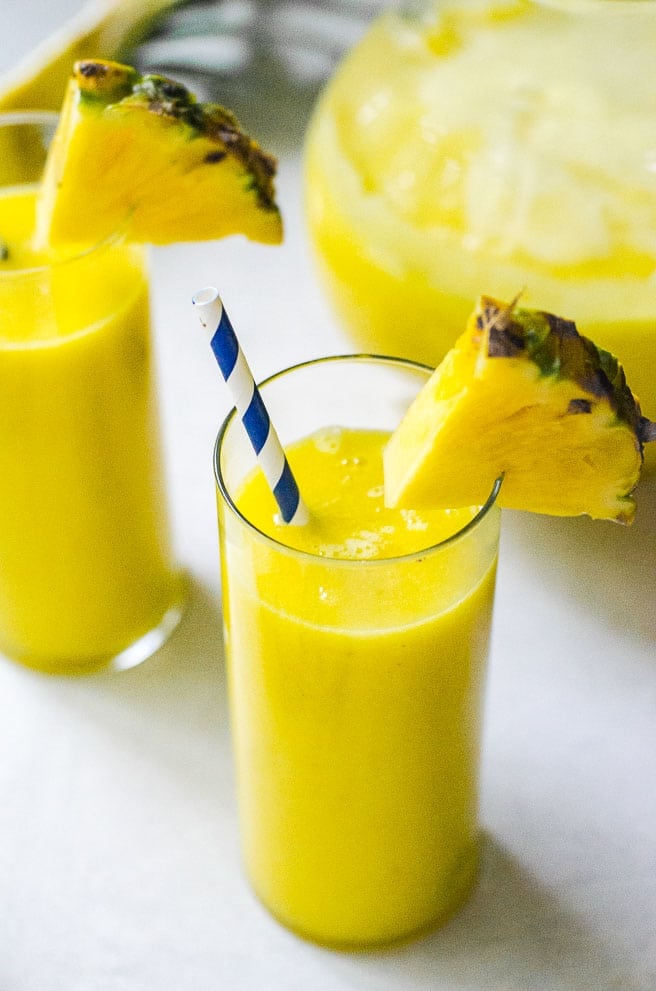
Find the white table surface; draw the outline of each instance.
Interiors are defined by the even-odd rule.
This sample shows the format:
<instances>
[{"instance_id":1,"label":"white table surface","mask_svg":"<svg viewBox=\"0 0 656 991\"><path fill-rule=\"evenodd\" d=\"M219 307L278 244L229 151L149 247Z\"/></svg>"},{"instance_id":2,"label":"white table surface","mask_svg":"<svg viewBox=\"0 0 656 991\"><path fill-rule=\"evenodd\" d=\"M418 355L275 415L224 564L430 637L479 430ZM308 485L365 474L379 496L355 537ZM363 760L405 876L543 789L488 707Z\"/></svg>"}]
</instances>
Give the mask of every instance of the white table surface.
<instances>
[{"instance_id":1,"label":"white table surface","mask_svg":"<svg viewBox=\"0 0 656 991\"><path fill-rule=\"evenodd\" d=\"M271 139L280 156L279 197L288 229L283 248L267 248L236 240L163 249L153 252L153 300L173 526L180 560L192 577L192 596L184 624L154 659L126 674L71 680L41 677L0 658L0 991L416 991L652 991L656 986L656 476L643 481L638 522L630 529L580 520L560 521L508 513L504 520L484 746L482 809L486 852L480 885L467 907L442 930L399 949L356 955L331 952L301 941L276 924L252 897L240 871L222 647L216 524L210 459L213 437L229 403L189 304L191 293L208 282L219 284L257 377L304 358L350 350L316 286L302 222L298 139L289 133ZM77 0L1 0L13 42L0 50L0 70L80 6Z\"/></svg>"}]
</instances>

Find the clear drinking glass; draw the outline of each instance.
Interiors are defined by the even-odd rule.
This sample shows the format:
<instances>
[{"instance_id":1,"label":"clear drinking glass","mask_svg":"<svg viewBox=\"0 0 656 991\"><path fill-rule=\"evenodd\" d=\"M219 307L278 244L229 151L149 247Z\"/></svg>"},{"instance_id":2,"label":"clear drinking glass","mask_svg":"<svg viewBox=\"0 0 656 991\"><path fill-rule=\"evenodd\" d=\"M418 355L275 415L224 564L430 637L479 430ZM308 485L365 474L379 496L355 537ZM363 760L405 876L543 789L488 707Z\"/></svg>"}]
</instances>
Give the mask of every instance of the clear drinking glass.
<instances>
[{"instance_id":1,"label":"clear drinking glass","mask_svg":"<svg viewBox=\"0 0 656 991\"><path fill-rule=\"evenodd\" d=\"M127 668L142 661L161 645L181 617L183 583L172 557L164 495L150 336L147 274L143 247L128 243L121 230L100 244L65 255L32 249L35 192L56 122L56 115L19 113L0 118L0 487L0 652L24 664L49 673L82 673L102 668Z\"/></svg>"},{"instance_id":2,"label":"clear drinking glass","mask_svg":"<svg viewBox=\"0 0 656 991\"><path fill-rule=\"evenodd\" d=\"M407 556L374 560L340 560L292 549L265 535L235 507L235 493L254 467L253 453L234 412L221 427L215 451L226 643L243 852L247 874L259 898L279 920L306 937L333 946L363 946L397 940L441 920L457 908L471 889L478 865L478 781L482 704L499 535L496 489L469 525L450 539ZM261 393L285 445L329 425L391 431L430 373L425 367L392 359L361 356L323 359L295 367L268 379Z\"/></svg>"}]
</instances>

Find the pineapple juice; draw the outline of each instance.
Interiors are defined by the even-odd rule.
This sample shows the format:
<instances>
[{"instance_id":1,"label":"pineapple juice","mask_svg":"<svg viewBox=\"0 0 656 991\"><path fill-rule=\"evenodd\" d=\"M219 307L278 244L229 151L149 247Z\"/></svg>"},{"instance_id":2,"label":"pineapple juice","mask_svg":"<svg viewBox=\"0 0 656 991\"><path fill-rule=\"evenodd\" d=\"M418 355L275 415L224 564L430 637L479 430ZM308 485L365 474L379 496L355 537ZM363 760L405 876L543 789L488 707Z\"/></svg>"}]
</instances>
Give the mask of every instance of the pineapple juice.
<instances>
[{"instance_id":1,"label":"pineapple juice","mask_svg":"<svg viewBox=\"0 0 656 991\"><path fill-rule=\"evenodd\" d=\"M158 445L146 278L141 250L114 239L70 260L58 260L31 249L36 193L33 187L16 187L0 194L0 236L5 247L0 265L0 651L30 666L48 672L84 672L122 656L125 667L149 653L164 635L159 625L174 622L180 593L168 542ZM141 640L132 660L126 651Z\"/></svg>"},{"instance_id":2,"label":"pineapple juice","mask_svg":"<svg viewBox=\"0 0 656 991\"><path fill-rule=\"evenodd\" d=\"M384 14L345 60L319 102L309 131L306 153L306 195L308 219L323 279L340 315L362 345L377 352L404 355L436 365L460 333L481 292L510 300L522 291L522 304L574 318L581 332L618 356L647 414L656 409L656 166L652 135L656 96L642 81L651 78L656 50L656 3L571 2L522 0L442 0L422 4L423 15Z\"/></svg>"},{"instance_id":3,"label":"pineapple juice","mask_svg":"<svg viewBox=\"0 0 656 991\"><path fill-rule=\"evenodd\" d=\"M305 527L284 527L275 521L275 505L258 469L238 484L232 504L219 459L219 507L225 626L243 854L247 873L257 895L279 920L306 937L328 945L363 946L401 939L441 920L457 908L472 888L478 861L478 777L482 699L494 587L499 520L494 506L472 521L476 510L414 512L386 509L383 504L382 451L388 432L334 427L320 430L286 448L312 519Z\"/></svg>"}]
</instances>

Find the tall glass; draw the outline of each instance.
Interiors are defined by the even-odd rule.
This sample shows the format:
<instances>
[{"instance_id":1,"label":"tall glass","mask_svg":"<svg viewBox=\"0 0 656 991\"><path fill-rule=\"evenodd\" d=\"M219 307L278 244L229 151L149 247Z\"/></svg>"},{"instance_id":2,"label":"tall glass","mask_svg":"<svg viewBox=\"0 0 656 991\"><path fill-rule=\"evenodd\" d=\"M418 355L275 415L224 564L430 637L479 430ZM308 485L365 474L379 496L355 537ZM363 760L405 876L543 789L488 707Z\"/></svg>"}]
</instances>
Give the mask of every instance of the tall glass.
<instances>
[{"instance_id":1,"label":"tall glass","mask_svg":"<svg viewBox=\"0 0 656 991\"><path fill-rule=\"evenodd\" d=\"M467 527L443 543L406 556L374 560L339 560L292 549L265 535L236 509L235 494L253 468L253 456L239 420L232 414L221 429L215 450L226 642L243 851L247 873L258 896L278 919L304 936L332 946L363 946L397 940L438 922L457 908L469 892L477 871L479 841L477 816L481 713L499 534L496 491ZM261 392L285 445L328 425L391 431L429 374L426 368L406 362L365 356L325 359L292 368L266 381Z\"/></svg>"},{"instance_id":2,"label":"tall glass","mask_svg":"<svg viewBox=\"0 0 656 991\"><path fill-rule=\"evenodd\" d=\"M26 665L49 673L82 673L102 668L126 668L146 659L164 640L180 618L183 583L172 559L164 495L150 336L147 275L143 248L127 242L120 231L100 244L64 255L32 250L35 192L57 118L48 114L16 114L0 119L0 516L0 652Z\"/></svg>"}]
</instances>

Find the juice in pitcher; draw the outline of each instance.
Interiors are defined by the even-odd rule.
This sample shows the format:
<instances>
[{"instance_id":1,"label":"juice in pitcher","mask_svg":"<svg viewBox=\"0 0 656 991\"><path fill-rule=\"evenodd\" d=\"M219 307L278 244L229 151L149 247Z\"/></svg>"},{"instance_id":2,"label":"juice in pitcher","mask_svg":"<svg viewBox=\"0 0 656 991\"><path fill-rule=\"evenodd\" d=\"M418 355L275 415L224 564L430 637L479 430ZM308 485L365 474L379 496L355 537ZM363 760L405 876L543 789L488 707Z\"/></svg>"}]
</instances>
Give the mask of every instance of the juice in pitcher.
<instances>
[{"instance_id":1,"label":"juice in pitcher","mask_svg":"<svg viewBox=\"0 0 656 991\"><path fill-rule=\"evenodd\" d=\"M360 344L379 353L398 354L436 365L459 335L480 292L551 311L575 321L580 331L619 357L646 411L656 409L656 172L652 122L656 113L656 97L650 84L656 52L656 3L543 0L424 0L384 14L346 58L319 101L309 132L306 153L306 200L309 226L325 285L340 314Z\"/></svg>"}]
</instances>

